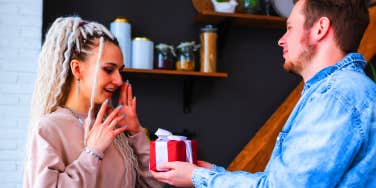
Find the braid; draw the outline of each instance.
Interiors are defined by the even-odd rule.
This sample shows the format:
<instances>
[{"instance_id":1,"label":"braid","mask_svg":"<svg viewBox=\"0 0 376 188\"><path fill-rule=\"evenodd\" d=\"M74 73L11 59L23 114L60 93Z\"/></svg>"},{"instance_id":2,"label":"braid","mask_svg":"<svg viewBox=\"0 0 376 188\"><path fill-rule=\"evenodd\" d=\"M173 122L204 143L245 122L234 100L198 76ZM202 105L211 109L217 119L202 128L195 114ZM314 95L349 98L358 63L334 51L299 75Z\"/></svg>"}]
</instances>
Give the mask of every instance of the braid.
<instances>
[{"instance_id":1,"label":"braid","mask_svg":"<svg viewBox=\"0 0 376 188\"><path fill-rule=\"evenodd\" d=\"M61 105L61 102L64 97L63 94L64 94L63 89L68 87L63 87L67 84L71 84L70 83L66 81L69 75L71 55L74 47L74 43L78 42L77 41L78 36L79 32L78 28L80 20L79 18L76 18L72 20L72 27L70 32L66 32L69 33L65 36L67 36L66 51L64 52L64 56L63 60L62 65L57 67L57 71L56 73L58 78L56 81L57 86L56 87L57 90L53 98L54 100L51 106L56 106Z\"/></svg>"},{"instance_id":2,"label":"braid","mask_svg":"<svg viewBox=\"0 0 376 188\"><path fill-rule=\"evenodd\" d=\"M132 148L129 143L127 136L124 134L119 134L115 139L113 143L115 147L121 154L124 160L128 161L128 163L132 164L133 169L135 169L139 178L139 176L149 177L151 176L150 172L146 171L143 171L140 167L136 156L133 149ZM127 169L126 167L126 172L125 176L127 177L128 173L131 173L131 169Z\"/></svg>"},{"instance_id":3,"label":"braid","mask_svg":"<svg viewBox=\"0 0 376 188\"><path fill-rule=\"evenodd\" d=\"M86 141L86 135L87 137L88 133L87 131L92 127L90 127L92 123L92 119L94 111L94 98L96 94L96 87L98 78L98 74L100 66L100 62L103 51L103 45L104 41L103 37L100 37L99 44L98 54L96 64L95 71L95 75L92 89L91 93L90 102L90 108L89 108L87 120L88 120L87 127L89 127L85 129L85 133L84 137Z\"/></svg>"},{"instance_id":4,"label":"braid","mask_svg":"<svg viewBox=\"0 0 376 188\"><path fill-rule=\"evenodd\" d=\"M119 134L115 139L113 145L114 143L115 148L119 151L122 156L126 156L122 158L125 158L132 161L132 165L133 169L137 168L138 164L137 166L138 163L133 152L134 152L132 148L130 147L129 146L128 140L125 134ZM125 176L126 176L131 173L131 169L130 168L126 168Z\"/></svg>"},{"instance_id":5,"label":"braid","mask_svg":"<svg viewBox=\"0 0 376 188\"><path fill-rule=\"evenodd\" d=\"M71 23L65 23L71 20L69 20L60 18L56 20L47 34L45 43L42 48L39 58L38 72L38 76L35 85L32 102L32 112L32 122L30 123L34 124L41 115L45 114L50 113L56 108L57 104L57 96L61 95L61 88L55 83L64 83L67 78L58 76L61 72L62 66L66 66L64 69L69 69L66 65L62 64L63 59L62 55L66 47L66 39L69 33L67 30L71 27ZM68 76L69 72L66 70L64 74Z\"/></svg>"}]
</instances>

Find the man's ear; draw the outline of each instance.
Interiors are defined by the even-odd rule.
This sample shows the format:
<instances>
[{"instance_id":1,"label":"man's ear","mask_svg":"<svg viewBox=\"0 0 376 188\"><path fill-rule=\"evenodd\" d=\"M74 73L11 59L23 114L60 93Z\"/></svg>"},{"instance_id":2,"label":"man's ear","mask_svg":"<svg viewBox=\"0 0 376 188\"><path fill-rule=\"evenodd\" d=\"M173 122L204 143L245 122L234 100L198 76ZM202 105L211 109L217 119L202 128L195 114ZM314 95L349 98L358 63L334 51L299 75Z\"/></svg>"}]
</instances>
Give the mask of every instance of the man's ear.
<instances>
[{"instance_id":1,"label":"man's ear","mask_svg":"<svg viewBox=\"0 0 376 188\"><path fill-rule=\"evenodd\" d=\"M72 61L71 59L70 66L72 73L76 80L80 80L81 78L81 73L82 69L81 62L79 60L75 59L73 59Z\"/></svg>"},{"instance_id":2,"label":"man's ear","mask_svg":"<svg viewBox=\"0 0 376 188\"><path fill-rule=\"evenodd\" d=\"M314 25L313 29L314 29L312 34L314 35L312 36L314 40L319 41L326 37L329 31L331 26L331 22L330 22L329 18L325 17L321 17Z\"/></svg>"}]
</instances>

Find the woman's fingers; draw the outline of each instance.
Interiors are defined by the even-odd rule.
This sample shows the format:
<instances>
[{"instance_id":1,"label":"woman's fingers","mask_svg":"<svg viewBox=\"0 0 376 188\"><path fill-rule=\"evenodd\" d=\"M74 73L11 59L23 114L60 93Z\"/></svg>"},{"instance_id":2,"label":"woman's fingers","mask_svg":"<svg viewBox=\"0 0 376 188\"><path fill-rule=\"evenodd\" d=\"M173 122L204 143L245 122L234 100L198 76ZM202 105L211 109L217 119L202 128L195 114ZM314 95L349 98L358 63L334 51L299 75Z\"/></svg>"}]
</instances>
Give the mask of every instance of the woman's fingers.
<instances>
[{"instance_id":1,"label":"woman's fingers","mask_svg":"<svg viewBox=\"0 0 376 188\"><path fill-rule=\"evenodd\" d=\"M132 101L132 105L131 106L133 111L136 112L136 105L137 107L136 102L136 97L133 97Z\"/></svg>"},{"instance_id":2,"label":"woman's fingers","mask_svg":"<svg viewBox=\"0 0 376 188\"><path fill-rule=\"evenodd\" d=\"M118 103L122 105L125 105L126 99L126 91L125 93L126 89L126 86L127 82L125 82L121 87L119 99Z\"/></svg>"},{"instance_id":3,"label":"woman's fingers","mask_svg":"<svg viewBox=\"0 0 376 188\"><path fill-rule=\"evenodd\" d=\"M113 131L113 135L116 136L125 131L127 127L128 126L122 126L114 130Z\"/></svg>"},{"instance_id":4,"label":"woman's fingers","mask_svg":"<svg viewBox=\"0 0 376 188\"><path fill-rule=\"evenodd\" d=\"M98 113L95 121L95 126L96 124L100 124L104 121L103 120L108 104L108 99L106 99L102 104Z\"/></svg>"},{"instance_id":5,"label":"woman's fingers","mask_svg":"<svg viewBox=\"0 0 376 188\"><path fill-rule=\"evenodd\" d=\"M125 117L125 114L121 114L123 115L117 117L112 121L111 122L109 125L110 130L111 129L115 129L114 128L118 123L120 121Z\"/></svg>"},{"instance_id":6,"label":"woman's fingers","mask_svg":"<svg viewBox=\"0 0 376 188\"><path fill-rule=\"evenodd\" d=\"M132 100L133 96L132 87L130 83L128 82L130 81L126 81L121 87L121 90L119 100L119 104L126 105L132 105Z\"/></svg>"},{"instance_id":7,"label":"woman's fingers","mask_svg":"<svg viewBox=\"0 0 376 188\"><path fill-rule=\"evenodd\" d=\"M121 109L122 109L122 105L117 105L119 106L115 108L106 119L103 123L105 125L109 125L113 120Z\"/></svg>"},{"instance_id":8,"label":"woman's fingers","mask_svg":"<svg viewBox=\"0 0 376 188\"><path fill-rule=\"evenodd\" d=\"M111 114L114 109L110 106L108 106L106 110L106 114Z\"/></svg>"},{"instance_id":9,"label":"woman's fingers","mask_svg":"<svg viewBox=\"0 0 376 188\"><path fill-rule=\"evenodd\" d=\"M132 107L132 102L133 96L132 87L130 83L127 88L127 105L131 105Z\"/></svg>"}]
</instances>

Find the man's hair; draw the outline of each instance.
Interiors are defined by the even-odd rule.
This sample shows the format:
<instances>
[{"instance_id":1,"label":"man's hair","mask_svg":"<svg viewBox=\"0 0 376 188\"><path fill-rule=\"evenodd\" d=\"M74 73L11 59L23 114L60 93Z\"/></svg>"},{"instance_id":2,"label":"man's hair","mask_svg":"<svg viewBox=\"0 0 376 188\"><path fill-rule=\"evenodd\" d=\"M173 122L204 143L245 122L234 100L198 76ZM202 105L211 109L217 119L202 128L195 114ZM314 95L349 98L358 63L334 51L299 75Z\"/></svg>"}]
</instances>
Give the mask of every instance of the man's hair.
<instances>
[{"instance_id":1,"label":"man's hair","mask_svg":"<svg viewBox=\"0 0 376 188\"><path fill-rule=\"evenodd\" d=\"M337 43L342 51L346 53L357 51L359 45L362 38L363 34L369 23L369 16L367 2L366 0L305 0L304 5L303 12L305 16L305 28L310 28L321 17L326 17L330 20L334 30L335 36Z\"/></svg>"}]
</instances>

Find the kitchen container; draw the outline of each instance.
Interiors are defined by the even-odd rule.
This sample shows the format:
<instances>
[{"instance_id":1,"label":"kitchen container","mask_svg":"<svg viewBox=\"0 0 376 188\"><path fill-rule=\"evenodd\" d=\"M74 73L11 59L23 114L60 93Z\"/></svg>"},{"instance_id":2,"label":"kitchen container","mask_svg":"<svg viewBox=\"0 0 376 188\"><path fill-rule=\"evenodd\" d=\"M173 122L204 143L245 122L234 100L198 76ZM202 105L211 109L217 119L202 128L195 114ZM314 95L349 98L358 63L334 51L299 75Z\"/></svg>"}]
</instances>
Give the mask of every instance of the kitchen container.
<instances>
[{"instance_id":1,"label":"kitchen container","mask_svg":"<svg viewBox=\"0 0 376 188\"><path fill-rule=\"evenodd\" d=\"M131 26L127 19L122 17L119 17L114 20L110 25L110 30L111 32L117 39L123 55L123 63L126 68L130 68L131 66Z\"/></svg>"},{"instance_id":2,"label":"kitchen container","mask_svg":"<svg viewBox=\"0 0 376 188\"><path fill-rule=\"evenodd\" d=\"M132 44L132 63L131 67L133 68L142 69L153 69L153 64L154 46L153 42L149 39L145 37L137 37L133 39Z\"/></svg>"}]
</instances>

